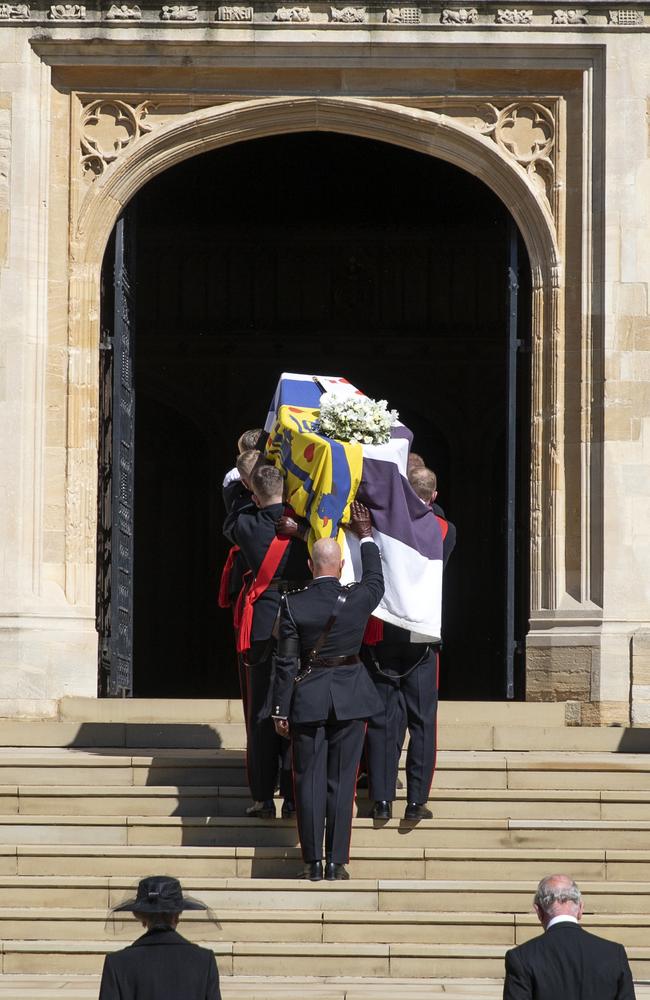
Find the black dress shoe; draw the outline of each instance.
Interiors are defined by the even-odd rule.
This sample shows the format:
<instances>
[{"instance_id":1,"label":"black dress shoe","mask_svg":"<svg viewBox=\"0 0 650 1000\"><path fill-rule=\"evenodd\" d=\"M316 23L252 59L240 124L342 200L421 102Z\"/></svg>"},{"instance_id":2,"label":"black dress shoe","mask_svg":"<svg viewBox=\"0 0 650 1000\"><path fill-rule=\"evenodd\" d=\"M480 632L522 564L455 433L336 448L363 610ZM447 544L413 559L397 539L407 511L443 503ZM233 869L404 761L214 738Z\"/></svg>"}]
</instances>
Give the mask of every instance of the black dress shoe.
<instances>
[{"instance_id":1,"label":"black dress shoe","mask_svg":"<svg viewBox=\"0 0 650 1000\"><path fill-rule=\"evenodd\" d=\"M327 861L325 867L325 879L329 881L342 880L349 880L350 876L347 870L343 864Z\"/></svg>"},{"instance_id":2,"label":"black dress shoe","mask_svg":"<svg viewBox=\"0 0 650 1000\"><path fill-rule=\"evenodd\" d=\"M427 807L422 804L411 802L406 805L404 817L405 820L414 820L414 821L433 818L433 813Z\"/></svg>"},{"instance_id":3,"label":"black dress shoe","mask_svg":"<svg viewBox=\"0 0 650 1000\"><path fill-rule=\"evenodd\" d=\"M392 818L392 802L385 800L376 800L372 810L372 818L375 820L388 820Z\"/></svg>"},{"instance_id":4,"label":"black dress shoe","mask_svg":"<svg viewBox=\"0 0 650 1000\"><path fill-rule=\"evenodd\" d=\"M255 801L251 806L246 809L246 816L253 818L264 819L276 818L276 808L273 800L266 800L264 801Z\"/></svg>"},{"instance_id":5,"label":"black dress shoe","mask_svg":"<svg viewBox=\"0 0 650 1000\"><path fill-rule=\"evenodd\" d=\"M289 799L285 799L282 806L281 813L282 818L290 819L295 817L296 810L295 805L293 801Z\"/></svg>"},{"instance_id":6,"label":"black dress shoe","mask_svg":"<svg viewBox=\"0 0 650 1000\"><path fill-rule=\"evenodd\" d=\"M323 865L321 860L309 862L305 865L302 873L300 874L299 878L305 880L309 880L313 882L319 881L323 879Z\"/></svg>"}]
</instances>

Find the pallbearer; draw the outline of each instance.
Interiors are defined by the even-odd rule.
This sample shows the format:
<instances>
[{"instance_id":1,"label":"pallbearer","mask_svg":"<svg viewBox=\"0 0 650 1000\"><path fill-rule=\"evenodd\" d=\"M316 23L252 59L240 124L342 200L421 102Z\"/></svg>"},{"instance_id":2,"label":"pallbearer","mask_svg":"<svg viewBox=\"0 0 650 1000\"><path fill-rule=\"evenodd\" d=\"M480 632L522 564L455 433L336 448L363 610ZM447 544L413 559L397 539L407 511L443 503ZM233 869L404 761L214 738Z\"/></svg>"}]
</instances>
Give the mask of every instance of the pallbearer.
<instances>
[{"instance_id":1,"label":"pallbearer","mask_svg":"<svg viewBox=\"0 0 650 1000\"><path fill-rule=\"evenodd\" d=\"M304 585L308 576L307 550L303 540L276 536L276 525L285 512L283 497L284 480L280 470L260 463L249 476L254 506L235 506L226 521L224 532L242 551L251 575L239 611L238 650L245 659L248 686L247 719L247 764L250 789L254 801L246 814L259 818L275 817L274 792L279 771L280 777L280 793L284 799L282 816L293 816L293 787L287 743L277 735L270 717L272 662L275 649L274 628L279 615L282 590Z\"/></svg>"},{"instance_id":2,"label":"pallbearer","mask_svg":"<svg viewBox=\"0 0 650 1000\"><path fill-rule=\"evenodd\" d=\"M283 597L273 703L273 713L277 732L290 737L292 744L298 826L305 869L303 876L315 882L323 878L323 839L325 835L325 878L331 880L346 879L355 786L367 718L382 707L377 693L358 655L367 621L383 595L384 584L379 550L372 538L370 512L360 504L352 503L350 528L361 541L362 581L343 588L340 582L342 563L340 547L334 539L320 539L314 544L310 564L314 579L306 589Z\"/></svg>"}]
</instances>

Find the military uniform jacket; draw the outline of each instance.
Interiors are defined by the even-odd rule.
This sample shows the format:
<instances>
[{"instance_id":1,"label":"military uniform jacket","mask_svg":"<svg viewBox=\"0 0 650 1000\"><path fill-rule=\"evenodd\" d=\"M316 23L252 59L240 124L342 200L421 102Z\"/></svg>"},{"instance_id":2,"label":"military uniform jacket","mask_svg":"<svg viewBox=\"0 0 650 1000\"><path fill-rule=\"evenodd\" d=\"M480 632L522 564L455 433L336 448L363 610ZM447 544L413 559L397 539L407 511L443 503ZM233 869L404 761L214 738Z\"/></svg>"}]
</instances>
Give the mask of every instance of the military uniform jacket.
<instances>
[{"instance_id":1,"label":"military uniform jacket","mask_svg":"<svg viewBox=\"0 0 650 1000\"><path fill-rule=\"evenodd\" d=\"M624 947L583 930L578 924L571 921L555 924L543 934L506 953L506 978L504 986L504 1000L634 1000L635 996L632 976Z\"/></svg>"},{"instance_id":2,"label":"military uniform jacket","mask_svg":"<svg viewBox=\"0 0 650 1000\"><path fill-rule=\"evenodd\" d=\"M255 576L258 571L271 543L276 537L276 524L284 512L284 504L278 503L262 509L246 506L239 509L236 505L226 519L223 532L241 549L245 562ZM281 594L277 589L269 589L257 599L254 605L253 622L251 636L251 642L269 640L277 617ZM292 539L278 567L276 578L289 581L300 581L308 579L309 571L307 563L308 554L306 544L301 539Z\"/></svg>"},{"instance_id":3,"label":"military uniform jacket","mask_svg":"<svg viewBox=\"0 0 650 1000\"><path fill-rule=\"evenodd\" d=\"M323 659L358 654L368 618L380 601L384 591L384 584L379 551L375 543L369 540L361 545L362 580L345 589L335 577L319 577L302 591L283 597L272 711L272 715L289 719L294 723L306 723L327 720L332 707L337 720L366 719L382 710L382 702L365 667L362 663L333 667L316 667L296 681L299 671L327 624L342 588L347 590L346 601L318 654Z\"/></svg>"},{"instance_id":4,"label":"military uniform jacket","mask_svg":"<svg viewBox=\"0 0 650 1000\"><path fill-rule=\"evenodd\" d=\"M218 971L213 953L190 942L171 929L154 928L136 940L131 946L106 957L101 982L99 1000L221 1000Z\"/></svg>"}]
</instances>

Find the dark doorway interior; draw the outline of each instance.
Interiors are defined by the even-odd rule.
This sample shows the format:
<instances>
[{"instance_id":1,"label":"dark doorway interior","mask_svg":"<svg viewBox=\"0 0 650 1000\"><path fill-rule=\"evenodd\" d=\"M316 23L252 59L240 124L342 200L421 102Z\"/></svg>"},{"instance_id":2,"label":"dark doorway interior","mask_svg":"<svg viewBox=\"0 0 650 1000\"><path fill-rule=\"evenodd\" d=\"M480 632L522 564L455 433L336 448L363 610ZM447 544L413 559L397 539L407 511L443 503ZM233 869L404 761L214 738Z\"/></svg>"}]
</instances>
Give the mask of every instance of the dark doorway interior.
<instances>
[{"instance_id":1,"label":"dark doorway interior","mask_svg":"<svg viewBox=\"0 0 650 1000\"><path fill-rule=\"evenodd\" d=\"M414 447L438 473L441 504L458 527L458 544L445 581L445 644L441 668L442 696L457 699L503 697L504 549L507 307L506 286L508 213L502 203L479 180L439 160L396 147L348 136L309 133L245 142L191 160L164 173L139 193L135 206L137 242L134 690L136 696L223 697L237 694L230 616L216 607L218 576L227 548L221 536L221 478L234 461L236 440L242 429L262 425L278 375L283 370L345 375L372 396L387 398L415 434ZM525 635L527 614L529 379L524 355L520 369L517 630ZM530 316L526 255L522 248L520 316ZM517 695L523 695L523 663L518 664Z\"/></svg>"}]
</instances>

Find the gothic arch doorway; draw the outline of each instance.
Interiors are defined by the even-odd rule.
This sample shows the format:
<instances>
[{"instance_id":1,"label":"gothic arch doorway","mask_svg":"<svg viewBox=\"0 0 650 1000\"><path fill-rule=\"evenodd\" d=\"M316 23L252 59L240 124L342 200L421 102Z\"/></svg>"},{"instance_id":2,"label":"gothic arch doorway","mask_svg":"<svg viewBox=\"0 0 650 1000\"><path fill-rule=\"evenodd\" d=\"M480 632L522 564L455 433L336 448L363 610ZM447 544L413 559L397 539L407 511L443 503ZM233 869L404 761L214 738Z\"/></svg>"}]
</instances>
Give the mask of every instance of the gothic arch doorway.
<instances>
[{"instance_id":1,"label":"gothic arch doorway","mask_svg":"<svg viewBox=\"0 0 650 1000\"><path fill-rule=\"evenodd\" d=\"M229 617L216 608L216 586L225 546L220 537L220 478L233 461L235 440L241 429L261 423L278 374L284 370L339 370L374 395L388 398L415 432L415 447L440 475L440 500L459 530L459 544L446 583L446 644L441 681L443 697L503 697L504 533L508 423L507 393L509 212L487 186L459 168L421 153L369 139L324 132L302 133L251 140L197 156L160 174L141 189L130 205L136 254L131 279L135 289L134 399L157 400L136 417L135 459L134 694L154 696L226 696L237 692ZM516 497L517 638L523 639L528 615L530 373L526 354L520 356L518 411L514 426L519 481ZM520 245L520 341L526 342L530 320L530 271L525 250ZM187 541L204 546L200 571L189 572ZM170 591L162 602L150 598L167 565ZM187 610L173 614L173 588L182 589ZM160 519L148 545L137 542L151 528L154 509ZM523 692L523 658L518 659L518 694ZM185 639L191 609L192 643Z\"/></svg>"}]
</instances>

